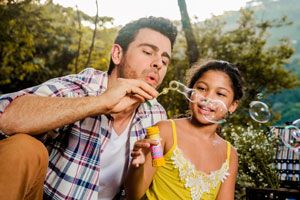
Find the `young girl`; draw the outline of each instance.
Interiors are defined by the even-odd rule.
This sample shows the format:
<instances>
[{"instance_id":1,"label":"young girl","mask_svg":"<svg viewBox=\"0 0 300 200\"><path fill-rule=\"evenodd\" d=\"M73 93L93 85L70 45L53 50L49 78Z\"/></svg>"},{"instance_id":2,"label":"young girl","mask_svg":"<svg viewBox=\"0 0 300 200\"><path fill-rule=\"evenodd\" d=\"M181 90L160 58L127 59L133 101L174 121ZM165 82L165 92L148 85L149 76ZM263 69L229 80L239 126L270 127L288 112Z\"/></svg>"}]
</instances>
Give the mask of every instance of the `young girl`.
<instances>
[{"instance_id":1,"label":"young girl","mask_svg":"<svg viewBox=\"0 0 300 200\"><path fill-rule=\"evenodd\" d=\"M206 116L212 115L218 116L220 120L235 111L238 105L238 101L242 98L243 94L241 76L237 68L225 61L210 61L203 65L194 67L192 77L190 78L188 86L194 89L198 95L209 101L218 101L227 106L228 112L226 114L218 109L213 109L203 105L197 101L190 102L190 107L192 114L190 118L184 118L166 121L162 121L157 124L160 131L161 143L164 153L165 165L161 167L152 167L152 160L149 147L158 143L154 140L144 139L136 142L132 154L131 152L132 159L131 164L126 182L126 187L128 199L142 199L140 198L165 200L188 199L198 200L223 199L227 200L234 199L235 184L237 173L238 163L237 152L231 145L217 134L218 124L210 121ZM195 94L191 94L191 99L196 98Z\"/></svg>"}]
</instances>

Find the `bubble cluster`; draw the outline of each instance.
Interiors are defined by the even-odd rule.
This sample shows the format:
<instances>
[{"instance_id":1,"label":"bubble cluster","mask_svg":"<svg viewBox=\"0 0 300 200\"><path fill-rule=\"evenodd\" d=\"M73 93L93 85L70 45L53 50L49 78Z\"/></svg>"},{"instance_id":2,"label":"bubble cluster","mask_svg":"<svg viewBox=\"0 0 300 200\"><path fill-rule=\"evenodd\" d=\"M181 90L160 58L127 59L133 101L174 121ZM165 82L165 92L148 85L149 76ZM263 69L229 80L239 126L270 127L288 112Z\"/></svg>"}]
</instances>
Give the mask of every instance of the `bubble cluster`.
<instances>
[{"instance_id":1,"label":"bubble cluster","mask_svg":"<svg viewBox=\"0 0 300 200\"><path fill-rule=\"evenodd\" d=\"M203 110L203 118L212 123L221 123L225 122L225 119L223 119L226 114L228 110L225 104L220 100L216 100L207 98L200 94L197 90L189 88L183 84L177 81L172 80L169 84L169 88L164 88L160 94L158 96L163 94L167 94L170 90L175 91L184 95L187 100L193 103L197 103L199 107Z\"/></svg>"}]
</instances>

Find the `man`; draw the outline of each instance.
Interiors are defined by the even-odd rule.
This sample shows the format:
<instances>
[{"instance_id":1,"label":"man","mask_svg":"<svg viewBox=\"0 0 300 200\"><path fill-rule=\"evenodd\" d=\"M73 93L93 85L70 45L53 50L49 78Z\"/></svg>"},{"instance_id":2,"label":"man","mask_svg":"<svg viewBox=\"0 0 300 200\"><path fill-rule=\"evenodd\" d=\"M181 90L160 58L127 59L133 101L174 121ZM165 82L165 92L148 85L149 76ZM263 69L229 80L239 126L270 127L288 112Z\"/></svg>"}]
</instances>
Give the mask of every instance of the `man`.
<instances>
[{"instance_id":1,"label":"man","mask_svg":"<svg viewBox=\"0 0 300 200\"><path fill-rule=\"evenodd\" d=\"M124 26L119 32L111 51L111 62L107 73L89 68L80 73L50 80L38 86L15 93L4 95L0 98L0 131L9 138L0 141L0 199L41 199L44 186L44 199L113 199L120 190L128 164L130 151L135 141L144 137L146 127L166 118L165 111L155 99L158 93L155 89L160 85L166 73L170 60L171 52L177 33L176 29L169 20L162 18L149 17L140 19ZM28 135L41 135L47 137L47 146L49 153L49 165L47 170L48 154L41 142Z\"/></svg>"}]
</instances>

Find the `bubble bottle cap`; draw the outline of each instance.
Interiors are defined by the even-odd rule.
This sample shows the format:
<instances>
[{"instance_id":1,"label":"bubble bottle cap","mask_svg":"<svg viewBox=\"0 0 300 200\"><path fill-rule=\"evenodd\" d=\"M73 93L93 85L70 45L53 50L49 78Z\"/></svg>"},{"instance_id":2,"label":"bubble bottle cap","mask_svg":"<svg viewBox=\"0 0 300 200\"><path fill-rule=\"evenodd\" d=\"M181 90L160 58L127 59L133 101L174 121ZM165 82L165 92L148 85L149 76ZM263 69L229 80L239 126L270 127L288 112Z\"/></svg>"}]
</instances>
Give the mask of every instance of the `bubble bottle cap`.
<instances>
[{"instance_id":1,"label":"bubble bottle cap","mask_svg":"<svg viewBox=\"0 0 300 200\"><path fill-rule=\"evenodd\" d=\"M159 134L159 130L158 126L152 126L150 127L149 127L146 129L147 133L148 136L152 135Z\"/></svg>"}]
</instances>

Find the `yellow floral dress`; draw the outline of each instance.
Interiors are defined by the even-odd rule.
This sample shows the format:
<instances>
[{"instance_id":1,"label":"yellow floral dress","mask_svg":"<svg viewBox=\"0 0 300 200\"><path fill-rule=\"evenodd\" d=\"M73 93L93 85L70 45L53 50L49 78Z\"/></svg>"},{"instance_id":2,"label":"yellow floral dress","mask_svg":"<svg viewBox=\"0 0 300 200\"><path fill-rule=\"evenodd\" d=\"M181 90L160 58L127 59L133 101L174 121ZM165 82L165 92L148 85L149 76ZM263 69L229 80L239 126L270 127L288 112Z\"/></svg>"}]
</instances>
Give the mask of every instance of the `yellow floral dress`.
<instances>
[{"instance_id":1,"label":"yellow floral dress","mask_svg":"<svg viewBox=\"0 0 300 200\"><path fill-rule=\"evenodd\" d=\"M146 192L147 199L152 200L157 200L155 199L164 200L188 199L197 200L211 200L216 199L219 190L222 182L228 177L230 153L231 151L231 146L229 142L227 142L227 159L222 165L220 169L207 174L203 172L197 170L193 164L188 160L184 156L183 152L178 148L177 143L177 136L175 122L171 120L172 125L174 142L171 148L164 156L166 163L163 167L159 167L154 175L153 180L149 188Z\"/></svg>"}]
</instances>

